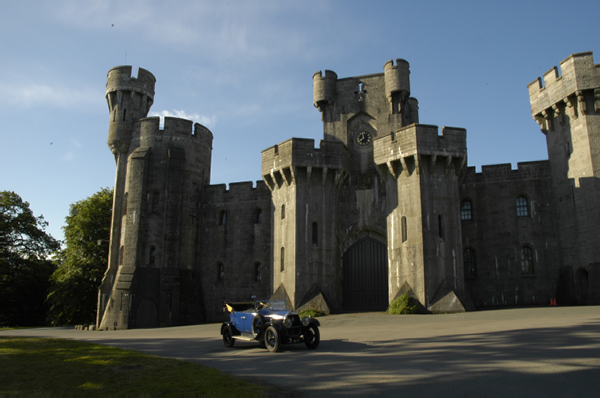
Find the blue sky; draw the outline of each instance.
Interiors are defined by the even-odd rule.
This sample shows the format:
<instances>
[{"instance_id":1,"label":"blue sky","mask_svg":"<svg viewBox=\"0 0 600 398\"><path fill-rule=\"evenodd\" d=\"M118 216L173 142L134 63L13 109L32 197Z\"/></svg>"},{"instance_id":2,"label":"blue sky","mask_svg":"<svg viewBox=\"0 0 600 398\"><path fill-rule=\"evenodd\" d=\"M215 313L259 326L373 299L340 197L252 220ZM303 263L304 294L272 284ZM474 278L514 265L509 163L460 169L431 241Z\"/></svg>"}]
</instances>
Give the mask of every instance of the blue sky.
<instances>
[{"instance_id":1,"label":"blue sky","mask_svg":"<svg viewBox=\"0 0 600 398\"><path fill-rule=\"evenodd\" d=\"M600 1L525 1L283 1L25 1L4 1L0 18L0 107L1 189L15 191L50 223L48 231L60 240L69 205L114 184L115 161L107 146L108 110L104 96L107 72L114 66L128 64L149 70L158 78L152 115L177 115L204 124L214 133L211 184L260 180L261 151L290 137L322 139L320 115L312 103L312 75L319 70L332 69L340 78L382 72L386 61L401 57L411 64L411 95L419 100L420 123L467 128L469 165L480 169L481 165L547 159L545 139L530 114L527 85L574 52L595 51L595 62L600 64Z\"/></svg>"}]
</instances>

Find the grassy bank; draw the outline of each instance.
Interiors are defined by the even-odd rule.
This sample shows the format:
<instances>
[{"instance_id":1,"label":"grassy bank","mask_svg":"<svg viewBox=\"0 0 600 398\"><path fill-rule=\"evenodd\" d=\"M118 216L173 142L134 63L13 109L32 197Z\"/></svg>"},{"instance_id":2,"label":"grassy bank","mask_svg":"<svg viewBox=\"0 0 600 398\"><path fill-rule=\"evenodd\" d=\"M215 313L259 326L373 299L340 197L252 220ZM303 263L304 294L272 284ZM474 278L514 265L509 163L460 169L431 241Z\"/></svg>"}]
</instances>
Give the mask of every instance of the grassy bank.
<instances>
[{"instance_id":1,"label":"grassy bank","mask_svg":"<svg viewBox=\"0 0 600 398\"><path fill-rule=\"evenodd\" d=\"M83 342L55 339L0 337L0 396L13 393L26 395L47 396L62 395L82 396L87 395L160 396L184 395L223 396L254 396L287 395L281 391L222 373L218 370L190 362L157 357L133 351Z\"/></svg>"}]
</instances>

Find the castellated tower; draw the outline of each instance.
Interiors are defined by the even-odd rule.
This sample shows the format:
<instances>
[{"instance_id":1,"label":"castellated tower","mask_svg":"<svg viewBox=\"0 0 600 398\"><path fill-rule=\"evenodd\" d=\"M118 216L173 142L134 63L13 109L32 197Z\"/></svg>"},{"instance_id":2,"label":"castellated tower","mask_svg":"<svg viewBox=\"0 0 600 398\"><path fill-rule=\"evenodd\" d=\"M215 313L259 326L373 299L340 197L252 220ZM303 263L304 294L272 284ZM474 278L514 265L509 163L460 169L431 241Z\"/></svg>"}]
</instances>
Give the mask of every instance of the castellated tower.
<instances>
[{"instance_id":1,"label":"castellated tower","mask_svg":"<svg viewBox=\"0 0 600 398\"><path fill-rule=\"evenodd\" d=\"M386 184L388 216L387 220L390 292L391 299L409 290L427 310L434 313L461 312L470 309L470 301L465 293L462 252L461 222L459 213L460 199L458 187L467 167L466 133L465 129L443 128L440 136L436 126L412 125L378 139L374 143L375 161Z\"/></svg>"},{"instance_id":2,"label":"castellated tower","mask_svg":"<svg viewBox=\"0 0 600 398\"><path fill-rule=\"evenodd\" d=\"M559 304L573 304L577 302L600 302L600 293L587 288L588 284L600 283L600 246L597 241L600 234L600 214L596 203L600 195L600 65L594 64L592 52L572 54L560 63L560 72L556 66L539 78L528 85L532 116L540 126L546 137L552 178L553 204L559 237L560 253L560 274L556 295Z\"/></svg>"},{"instance_id":3,"label":"castellated tower","mask_svg":"<svg viewBox=\"0 0 600 398\"><path fill-rule=\"evenodd\" d=\"M117 162L110 250L108 267L100 288L97 325L99 329L123 329L135 327L167 326L203 322L205 318L199 274L197 244L202 215L200 211L203 187L210 183L210 166L213 134L204 127L187 120L165 117L164 128L159 128L160 118L145 118L153 101L155 77L141 68L137 78L131 77L131 66L120 66L109 71L106 95L109 104L110 118L108 144Z\"/></svg>"},{"instance_id":4,"label":"castellated tower","mask_svg":"<svg viewBox=\"0 0 600 398\"><path fill-rule=\"evenodd\" d=\"M313 74L314 104L321 114L324 138L316 149L312 140L292 139L263 151L262 178L272 191L273 211L273 289L275 297L285 298L297 309L318 308L324 311L383 311L399 293L409 290L428 312L458 312L466 309L462 265L462 246L460 229L458 183L466 167L466 132L461 129L446 129L440 137L435 127L418 125L418 101L410 96L409 62L398 59L385 63L383 73L339 79L333 70Z\"/></svg>"}]
</instances>

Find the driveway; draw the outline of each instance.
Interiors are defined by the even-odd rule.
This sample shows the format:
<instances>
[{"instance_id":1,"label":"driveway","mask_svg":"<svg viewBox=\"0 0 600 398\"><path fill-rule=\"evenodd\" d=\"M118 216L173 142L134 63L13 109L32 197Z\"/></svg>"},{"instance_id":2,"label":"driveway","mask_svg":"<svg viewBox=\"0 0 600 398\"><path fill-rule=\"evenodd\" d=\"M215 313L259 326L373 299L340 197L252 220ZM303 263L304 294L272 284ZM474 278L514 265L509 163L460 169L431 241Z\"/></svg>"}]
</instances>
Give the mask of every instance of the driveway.
<instances>
[{"instance_id":1,"label":"driveway","mask_svg":"<svg viewBox=\"0 0 600 398\"><path fill-rule=\"evenodd\" d=\"M212 324L167 328L114 331L77 331L70 328L45 328L1 331L0 335L52 337L82 340L146 352L150 354L193 361L247 378L259 379L302 395L403 395L412 394L446 396L598 396L600 375L600 306L582 307L547 307L482 311L459 314L402 316L377 313L345 314L321 318L321 345L315 350L309 350L303 345L283 346L283 352L272 354L254 344L238 341L234 348L225 348L219 334L221 324Z\"/></svg>"}]
</instances>

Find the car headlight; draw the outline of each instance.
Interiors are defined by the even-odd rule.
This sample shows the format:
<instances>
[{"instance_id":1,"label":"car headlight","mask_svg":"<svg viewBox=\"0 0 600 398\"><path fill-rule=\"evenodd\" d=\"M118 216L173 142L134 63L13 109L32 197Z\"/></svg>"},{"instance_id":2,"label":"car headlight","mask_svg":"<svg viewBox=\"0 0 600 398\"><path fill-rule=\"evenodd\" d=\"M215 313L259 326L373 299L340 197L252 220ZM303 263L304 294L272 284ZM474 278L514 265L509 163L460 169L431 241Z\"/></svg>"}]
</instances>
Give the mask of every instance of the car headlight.
<instances>
[{"instance_id":1,"label":"car headlight","mask_svg":"<svg viewBox=\"0 0 600 398\"><path fill-rule=\"evenodd\" d=\"M304 325L305 327L309 325L310 323L310 318L308 317L304 317L302 320L303 327Z\"/></svg>"},{"instance_id":2,"label":"car headlight","mask_svg":"<svg viewBox=\"0 0 600 398\"><path fill-rule=\"evenodd\" d=\"M286 328L290 328L292 326L293 322L291 318L290 317L286 317L284 321L284 325Z\"/></svg>"}]
</instances>

